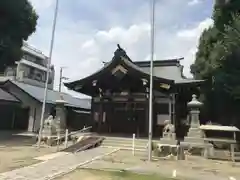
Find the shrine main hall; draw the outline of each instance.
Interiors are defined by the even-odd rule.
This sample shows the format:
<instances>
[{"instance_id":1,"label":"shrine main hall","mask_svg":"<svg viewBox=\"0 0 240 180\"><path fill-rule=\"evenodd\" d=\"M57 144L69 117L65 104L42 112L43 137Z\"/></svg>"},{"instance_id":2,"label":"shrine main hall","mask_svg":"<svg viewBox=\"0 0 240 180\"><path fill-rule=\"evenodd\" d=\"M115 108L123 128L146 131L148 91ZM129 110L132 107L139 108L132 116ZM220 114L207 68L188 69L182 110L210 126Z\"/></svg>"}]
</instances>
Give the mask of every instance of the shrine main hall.
<instances>
[{"instance_id":1,"label":"shrine main hall","mask_svg":"<svg viewBox=\"0 0 240 180\"><path fill-rule=\"evenodd\" d=\"M101 69L91 75L79 80L64 84L69 89L92 97L91 108L91 122L94 132L130 135L134 133L138 136L148 136L149 112L149 98L150 76L150 61L133 61L119 45L111 61L105 63ZM192 100L192 94L199 94L199 87L205 82L201 80L195 80L184 77L183 72L183 66L179 64L183 58L177 59L159 60L153 61L153 128L153 136L160 136L164 121L169 119L174 124L183 120L186 120L188 115L187 103Z\"/></svg>"}]
</instances>

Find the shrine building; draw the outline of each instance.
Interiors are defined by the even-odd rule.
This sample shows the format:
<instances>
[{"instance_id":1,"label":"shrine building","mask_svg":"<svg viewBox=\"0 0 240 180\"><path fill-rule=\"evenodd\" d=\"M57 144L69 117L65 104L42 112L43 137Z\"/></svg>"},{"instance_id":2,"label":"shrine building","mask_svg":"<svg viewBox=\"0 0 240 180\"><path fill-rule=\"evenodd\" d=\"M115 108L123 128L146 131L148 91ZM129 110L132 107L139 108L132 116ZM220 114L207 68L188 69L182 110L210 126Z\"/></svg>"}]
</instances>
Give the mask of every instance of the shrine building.
<instances>
[{"instance_id":1,"label":"shrine building","mask_svg":"<svg viewBox=\"0 0 240 180\"><path fill-rule=\"evenodd\" d=\"M133 61L118 44L118 49L114 52L114 56L110 62L105 63L101 69L91 75L79 80L65 84L65 86L72 90L92 97L91 114L93 129L94 132L109 134L118 134L131 135L134 133L138 136L148 136L149 112L149 97L150 75L150 61ZM205 81L199 80L187 79L183 74L183 67L179 62L184 58L177 58L179 59L158 60L154 61L153 66L153 128L153 136L160 136L164 120L170 120L174 124L182 120L187 119L188 111L187 106L187 102L191 101L192 94L199 94L199 88L203 83Z\"/></svg>"}]
</instances>

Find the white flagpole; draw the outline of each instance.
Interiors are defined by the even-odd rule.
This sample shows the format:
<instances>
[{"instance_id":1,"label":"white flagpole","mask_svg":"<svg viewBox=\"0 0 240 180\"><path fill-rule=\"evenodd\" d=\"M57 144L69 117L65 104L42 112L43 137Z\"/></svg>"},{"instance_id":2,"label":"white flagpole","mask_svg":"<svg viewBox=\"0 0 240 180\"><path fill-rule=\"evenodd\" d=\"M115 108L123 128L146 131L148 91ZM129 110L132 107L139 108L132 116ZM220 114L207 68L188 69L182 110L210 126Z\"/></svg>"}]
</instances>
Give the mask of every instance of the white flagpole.
<instances>
[{"instance_id":1,"label":"white flagpole","mask_svg":"<svg viewBox=\"0 0 240 180\"><path fill-rule=\"evenodd\" d=\"M43 101L42 108L40 123L40 127L38 137L38 147L40 147L42 135L43 126L44 122L44 118L46 102L47 96L48 85L50 69L52 56L54 44L55 36L56 25L58 12L59 0L56 0L56 4L55 9L53 23L51 41L49 55L47 70L46 80L45 85Z\"/></svg>"},{"instance_id":2,"label":"white flagpole","mask_svg":"<svg viewBox=\"0 0 240 180\"><path fill-rule=\"evenodd\" d=\"M151 53L150 70L150 87L149 104L149 134L148 151L148 160L151 161L152 157L152 127L153 109L153 70L154 52L154 39L155 29L154 31L155 25L155 0L151 0Z\"/></svg>"}]
</instances>

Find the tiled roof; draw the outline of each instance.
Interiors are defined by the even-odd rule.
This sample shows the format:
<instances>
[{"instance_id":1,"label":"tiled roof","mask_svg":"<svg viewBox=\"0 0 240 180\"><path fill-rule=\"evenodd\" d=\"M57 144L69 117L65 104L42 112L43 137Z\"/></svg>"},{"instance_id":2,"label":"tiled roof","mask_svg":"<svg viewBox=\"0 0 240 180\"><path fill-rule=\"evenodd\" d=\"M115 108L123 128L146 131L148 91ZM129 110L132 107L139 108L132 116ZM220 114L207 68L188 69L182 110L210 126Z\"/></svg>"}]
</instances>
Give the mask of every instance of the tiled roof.
<instances>
[{"instance_id":1,"label":"tiled roof","mask_svg":"<svg viewBox=\"0 0 240 180\"><path fill-rule=\"evenodd\" d=\"M177 64L175 65L166 65L158 66L153 68L153 74L154 76L163 78L167 79L174 80L175 84L199 83L205 81L203 80L198 80L187 78L184 77L181 71L181 66L178 66ZM145 67L141 67L142 70L147 73L150 74L150 67L146 66Z\"/></svg>"},{"instance_id":2,"label":"tiled roof","mask_svg":"<svg viewBox=\"0 0 240 180\"><path fill-rule=\"evenodd\" d=\"M68 102L67 103L67 106L78 108L89 109L91 108L91 100L89 99L82 99L74 97L69 94L56 91L52 90L48 90L47 94L47 98L46 102L50 104L55 104L57 100L60 100L62 95L64 101ZM20 88L25 92L37 100L41 102L43 102L44 90L44 88L34 86L27 84L14 81L10 81L14 84Z\"/></svg>"},{"instance_id":3,"label":"tiled roof","mask_svg":"<svg viewBox=\"0 0 240 180\"><path fill-rule=\"evenodd\" d=\"M19 102L19 100L9 93L0 88L0 100L5 101L15 102Z\"/></svg>"}]
</instances>

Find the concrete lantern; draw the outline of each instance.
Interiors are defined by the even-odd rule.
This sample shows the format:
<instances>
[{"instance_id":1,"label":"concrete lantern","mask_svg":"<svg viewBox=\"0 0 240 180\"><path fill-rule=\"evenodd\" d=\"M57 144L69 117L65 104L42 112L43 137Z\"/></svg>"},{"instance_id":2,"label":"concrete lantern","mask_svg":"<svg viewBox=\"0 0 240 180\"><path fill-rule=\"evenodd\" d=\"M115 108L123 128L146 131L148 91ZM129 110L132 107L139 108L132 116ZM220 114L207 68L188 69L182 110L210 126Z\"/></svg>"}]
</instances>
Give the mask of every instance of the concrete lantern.
<instances>
[{"instance_id":1,"label":"concrete lantern","mask_svg":"<svg viewBox=\"0 0 240 180\"><path fill-rule=\"evenodd\" d=\"M203 104L203 103L197 100L197 97L194 93L192 96L192 100L187 104L190 109L190 118L191 124L190 129L193 128L199 128L200 124L199 116L200 112L200 109Z\"/></svg>"},{"instance_id":2,"label":"concrete lantern","mask_svg":"<svg viewBox=\"0 0 240 180\"><path fill-rule=\"evenodd\" d=\"M198 101L197 97L194 93L192 96L192 100L187 104L190 109L193 108L195 109L196 108L200 109L199 108L204 104L202 102Z\"/></svg>"},{"instance_id":3,"label":"concrete lantern","mask_svg":"<svg viewBox=\"0 0 240 180\"><path fill-rule=\"evenodd\" d=\"M56 122L58 125L58 131L59 133L63 133L65 131L66 127L66 108L65 106L67 102L64 100L62 96L61 97L59 100L56 100L56 121L58 122Z\"/></svg>"}]
</instances>

